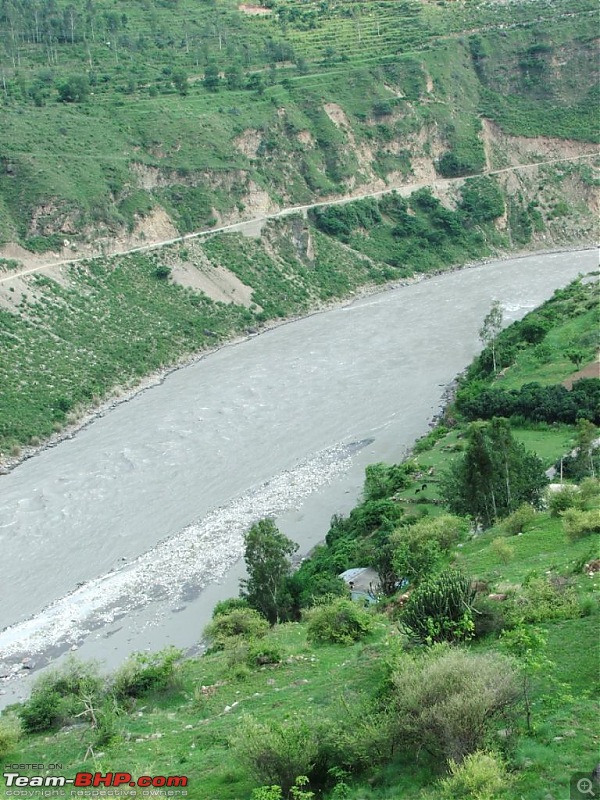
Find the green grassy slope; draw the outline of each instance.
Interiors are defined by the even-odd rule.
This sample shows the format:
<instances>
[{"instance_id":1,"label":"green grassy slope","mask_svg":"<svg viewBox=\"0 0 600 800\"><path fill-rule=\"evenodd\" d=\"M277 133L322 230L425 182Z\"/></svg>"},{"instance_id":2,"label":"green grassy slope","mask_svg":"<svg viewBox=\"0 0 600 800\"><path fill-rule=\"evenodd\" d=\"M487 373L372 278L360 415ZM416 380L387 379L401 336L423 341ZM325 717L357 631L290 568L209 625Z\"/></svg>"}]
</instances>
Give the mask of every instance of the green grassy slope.
<instances>
[{"instance_id":1,"label":"green grassy slope","mask_svg":"<svg viewBox=\"0 0 600 800\"><path fill-rule=\"evenodd\" d=\"M593 90L597 80L593 41L594 5L588 0L500 4L474 2L467 5L363 2L314 7L290 0L276 4L267 16L244 15L231 0L214 3L169 2L121 3L117 12L109 1L62 3L38 7L15 0L0 5L0 123L4 131L0 165L0 241L17 240L36 251L58 249L64 240L89 244L100 233L113 236L134 229L157 206L165 209L181 232L210 226L219 215L252 209L252 187L259 186L278 204L298 203L412 171L418 158L435 159L452 152L451 172L479 172L485 164L479 115L498 121L509 133L598 140ZM83 95L63 89L75 77L83 80ZM207 89L202 76L214 67L217 85ZM341 111L325 113L327 104L335 104Z\"/></svg>"}]
</instances>

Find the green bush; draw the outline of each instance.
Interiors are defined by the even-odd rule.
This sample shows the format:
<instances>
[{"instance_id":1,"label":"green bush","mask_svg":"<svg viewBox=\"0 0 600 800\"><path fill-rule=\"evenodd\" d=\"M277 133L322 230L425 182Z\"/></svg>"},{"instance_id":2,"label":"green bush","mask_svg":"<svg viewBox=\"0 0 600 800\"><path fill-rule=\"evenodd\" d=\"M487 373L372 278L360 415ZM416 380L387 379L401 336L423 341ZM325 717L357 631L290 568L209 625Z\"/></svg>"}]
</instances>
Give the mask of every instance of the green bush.
<instances>
[{"instance_id":1,"label":"green bush","mask_svg":"<svg viewBox=\"0 0 600 800\"><path fill-rule=\"evenodd\" d=\"M120 706L118 700L113 696L106 696L101 706L95 710L96 723L92 731L92 739L91 743L94 748L99 748L108 746L121 738L121 732L119 720L124 711Z\"/></svg>"},{"instance_id":2,"label":"green bush","mask_svg":"<svg viewBox=\"0 0 600 800\"><path fill-rule=\"evenodd\" d=\"M471 638L474 632L473 611L472 607L475 596L475 591L470 580L454 569L447 569L439 575L420 584L410 596L401 615L401 623L411 638L421 643L428 644L445 641L451 642L465 640Z\"/></svg>"},{"instance_id":3,"label":"green bush","mask_svg":"<svg viewBox=\"0 0 600 800\"><path fill-rule=\"evenodd\" d=\"M521 697L519 673L512 659L496 653L472 653L444 645L414 656L404 655L394 667L391 677L392 692L391 697L395 713L394 741L412 755L424 750L435 756L460 763L465 757L481 748L494 730L494 726L501 720L504 726L514 711Z\"/></svg>"},{"instance_id":4,"label":"green bush","mask_svg":"<svg viewBox=\"0 0 600 800\"><path fill-rule=\"evenodd\" d=\"M35 733L50 730L57 726L67 718L65 704L61 695L52 688L50 683L43 681L36 684L29 699L18 708L17 713L21 721L24 730L28 733Z\"/></svg>"},{"instance_id":5,"label":"green bush","mask_svg":"<svg viewBox=\"0 0 600 800\"><path fill-rule=\"evenodd\" d=\"M170 267L166 265L162 264L158 266L154 271L154 275L157 279L162 280L167 280L171 277L172 271Z\"/></svg>"},{"instance_id":6,"label":"green bush","mask_svg":"<svg viewBox=\"0 0 600 800\"><path fill-rule=\"evenodd\" d=\"M334 770L346 770L355 774L371 769L374 765L388 762L390 754L390 744L393 738L395 715L389 708L378 708L373 702L357 697L345 708L343 717L335 721L325 720L319 733L319 768L323 773L328 766L327 772L331 774Z\"/></svg>"},{"instance_id":7,"label":"green bush","mask_svg":"<svg viewBox=\"0 0 600 800\"><path fill-rule=\"evenodd\" d=\"M560 516L563 512L576 506L579 499L579 491L577 487L566 483L561 489L557 491L549 492L547 496L547 503L550 514L554 517Z\"/></svg>"},{"instance_id":8,"label":"green bush","mask_svg":"<svg viewBox=\"0 0 600 800\"><path fill-rule=\"evenodd\" d=\"M34 685L30 698L18 708L17 713L21 720L24 729L28 732L38 732L52 729L85 710L86 702L95 702L101 696L105 682L98 676L96 663L90 662L82 662L70 657L62 668L42 675Z\"/></svg>"},{"instance_id":9,"label":"green bush","mask_svg":"<svg viewBox=\"0 0 600 800\"><path fill-rule=\"evenodd\" d=\"M509 535L516 535L523 532L530 523L535 519L536 511L530 504L524 503L506 518L502 521L502 527Z\"/></svg>"},{"instance_id":10,"label":"green bush","mask_svg":"<svg viewBox=\"0 0 600 800\"><path fill-rule=\"evenodd\" d=\"M442 557L442 553L438 544L434 539L422 539L413 535L411 527L394 532L390 541L392 549L392 562L396 577L401 581L406 580L413 586L417 585L423 580L429 578L438 571Z\"/></svg>"},{"instance_id":11,"label":"green bush","mask_svg":"<svg viewBox=\"0 0 600 800\"><path fill-rule=\"evenodd\" d=\"M213 609L212 616L213 619L221 615L229 613L231 611L251 608L245 598L237 597L232 597L218 602Z\"/></svg>"},{"instance_id":12,"label":"green bush","mask_svg":"<svg viewBox=\"0 0 600 800\"><path fill-rule=\"evenodd\" d=\"M504 604L497 601L491 600L487 597L477 596L473 605L474 634L475 638L483 637L491 634L495 635L499 635L505 627L506 624Z\"/></svg>"},{"instance_id":13,"label":"green bush","mask_svg":"<svg viewBox=\"0 0 600 800\"><path fill-rule=\"evenodd\" d=\"M297 776L310 774L318 755L318 742L316 728L298 715L293 715L281 723L273 722L268 724L260 722L248 715L244 715L234 734L229 741L236 757L259 783L280 786L285 797L296 781Z\"/></svg>"},{"instance_id":14,"label":"green bush","mask_svg":"<svg viewBox=\"0 0 600 800\"><path fill-rule=\"evenodd\" d=\"M600 479L589 477L583 480L579 486L580 492L580 500L582 505L583 505L596 500L600 497Z\"/></svg>"},{"instance_id":15,"label":"green bush","mask_svg":"<svg viewBox=\"0 0 600 800\"><path fill-rule=\"evenodd\" d=\"M418 439L413 448L413 452L417 454L431 450L437 442L445 436L450 431L446 426L439 424L428 433L419 439Z\"/></svg>"},{"instance_id":16,"label":"green bush","mask_svg":"<svg viewBox=\"0 0 600 800\"><path fill-rule=\"evenodd\" d=\"M149 692L166 690L174 683L175 666L182 656L182 651L171 646L155 653L134 653L113 676L112 687L115 694L118 698L133 697L139 697Z\"/></svg>"},{"instance_id":17,"label":"green bush","mask_svg":"<svg viewBox=\"0 0 600 800\"><path fill-rule=\"evenodd\" d=\"M269 623L259 612L251 608L238 608L218 615L205 628L203 634L213 650L223 649L228 641L233 637L239 637L245 639L263 638L270 629Z\"/></svg>"},{"instance_id":18,"label":"green bush","mask_svg":"<svg viewBox=\"0 0 600 800\"><path fill-rule=\"evenodd\" d=\"M450 776L441 780L438 785L440 791L435 795L440 800L496 800L500 792L504 791L509 786L509 777L503 763L497 755L489 752L479 750L467 756L460 764L453 760L449 761Z\"/></svg>"},{"instance_id":19,"label":"green bush","mask_svg":"<svg viewBox=\"0 0 600 800\"><path fill-rule=\"evenodd\" d=\"M568 538L572 541L594 533L600 533L600 512L597 508L587 511L582 511L571 508L562 513L563 527Z\"/></svg>"},{"instance_id":20,"label":"green bush","mask_svg":"<svg viewBox=\"0 0 600 800\"><path fill-rule=\"evenodd\" d=\"M248 656L248 662L250 666L261 666L281 663L282 659L282 650L277 644L264 641L252 643L249 649Z\"/></svg>"},{"instance_id":21,"label":"green bush","mask_svg":"<svg viewBox=\"0 0 600 800\"><path fill-rule=\"evenodd\" d=\"M4 712L0 720L0 758L4 758L4 756L14 749L21 735L21 723L19 719L16 715Z\"/></svg>"},{"instance_id":22,"label":"green bush","mask_svg":"<svg viewBox=\"0 0 600 800\"><path fill-rule=\"evenodd\" d=\"M561 619L570 619L580 616L580 610L575 591L573 587L557 585L543 577L532 577L527 582L521 592L507 609L507 615L512 622L522 621L529 623L538 623Z\"/></svg>"},{"instance_id":23,"label":"green bush","mask_svg":"<svg viewBox=\"0 0 600 800\"><path fill-rule=\"evenodd\" d=\"M289 795L290 800L311 800L315 797L314 793L307 789L303 788L307 786L309 782L307 776L299 776L296 780L294 786L291 787ZM284 800L281 786L263 786L253 790L250 800Z\"/></svg>"},{"instance_id":24,"label":"green bush","mask_svg":"<svg viewBox=\"0 0 600 800\"><path fill-rule=\"evenodd\" d=\"M514 548L509 544L505 538L501 537L496 537L490 545L490 548L498 559L504 564L509 563L514 557Z\"/></svg>"},{"instance_id":25,"label":"green bush","mask_svg":"<svg viewBox=\"0 0 600 800\"><path fill-rule=\"evenodd\" d=\"M330 603L318 605L306 612L305 616L308 622L307 631L307 640L318 643L331 643L348 644L362 639L369 635L373 628L373 617L356 603L344 598L340 598Z\"/></svg>"},{"instance_id":26,"label":"green bush","mask_svg":"<svg viewBox=\"0 0 600 800\"><path fill-rule=\"evenodd\" d=\"M365 473L364 496L365 501L374 500L378 500L388 498L410 485L410 478L405 465L387 465L384 463L377 463L366 467Z\"/></svg>"},{"instance_id":27,"label":"green bush","mask_svg":"<svg viewBox=\"0 0 600 800\"><path fill-rule=\"evenodd\" d=\"M418 521L410 527L410 533L412 537L417 538L423 541L436 541L442 551L446 552L460 541L469 529L469 522L465 518L449 514L443 514L433 518L425 518Z\"/></svg>"}]
</instances>

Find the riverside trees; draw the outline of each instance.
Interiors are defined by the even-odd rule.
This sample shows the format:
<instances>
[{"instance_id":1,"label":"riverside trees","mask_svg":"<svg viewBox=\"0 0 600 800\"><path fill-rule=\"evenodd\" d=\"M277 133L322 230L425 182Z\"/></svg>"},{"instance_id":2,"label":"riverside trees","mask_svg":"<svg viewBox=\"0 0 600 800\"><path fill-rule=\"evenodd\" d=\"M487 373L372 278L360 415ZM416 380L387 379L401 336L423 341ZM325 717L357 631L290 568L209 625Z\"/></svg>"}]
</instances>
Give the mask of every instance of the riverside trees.
<instances>
[{"instance_id":1,"label":"riverside trees","mask_svg":"<svg viewBox=\"0 0 600 800\"><path fill-rule=\"evenodd\" d=\"M494 417L490 422L473 422L468 429L468 443L464 456L453 465L444 478L441 488L444 501L453 513L471 516L486 528L511 513L523 503L529 503L535 506L539 504L541 493L547 482L542 462L535 454L528 452L522 444L516 441L512 435L508 420Z\"/></svg>"},{"instance_id":2,"label":"riverside trees","mask_svg":"<svg viewBox=\"0 0 600 800\"><path fill-rule=\"evenodd\" d=\"M289 604L288 577L292 571L290 557L298 548L298 544L294 543L279 531L272 519L263 519L253 525L245 535L245 551L244 556L249 577L241 581L241 596L245 598L252 607L259 611L273 624L277 623L282 619Z\"/></svg>"}]
</instances>

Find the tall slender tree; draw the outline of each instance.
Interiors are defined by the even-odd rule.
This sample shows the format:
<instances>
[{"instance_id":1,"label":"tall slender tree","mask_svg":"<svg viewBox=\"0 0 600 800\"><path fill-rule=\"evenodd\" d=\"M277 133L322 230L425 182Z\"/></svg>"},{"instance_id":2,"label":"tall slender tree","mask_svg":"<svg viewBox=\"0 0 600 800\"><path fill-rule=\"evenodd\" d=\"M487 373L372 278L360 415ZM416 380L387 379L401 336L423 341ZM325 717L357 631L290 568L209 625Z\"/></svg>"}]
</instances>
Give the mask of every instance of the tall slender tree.
<instances>
[{"instance_id":1,"label":"tall slender tree","mask_svg":"<svg viewBox=\"0 0 600 800\"><path fill-rule=\"evenodd\" d=\"M250 605L259 611L273 624L284 618L289 599L287 588L287 579L291 572L292 566L290 556L298 549L298 545L292 541L279 531L272 519L263 519L253 525L245 535L245 551L244 555L249 578L241 580L241 596L247 599Z\"/></svg>"},{"instance_id":2,"label":"tall slender tree","mask_svg":"<svg viewBox=\"0 0 600 800\"><path fill-rule=\"evenodd\" d=\"M497 339L503 325L503 316L502 307L500 301L494 300L490 310L484 319L482 326L479 332L480 339L485 346L491 348L494 374L497 372Z\"/></svg>"}]
</instances>

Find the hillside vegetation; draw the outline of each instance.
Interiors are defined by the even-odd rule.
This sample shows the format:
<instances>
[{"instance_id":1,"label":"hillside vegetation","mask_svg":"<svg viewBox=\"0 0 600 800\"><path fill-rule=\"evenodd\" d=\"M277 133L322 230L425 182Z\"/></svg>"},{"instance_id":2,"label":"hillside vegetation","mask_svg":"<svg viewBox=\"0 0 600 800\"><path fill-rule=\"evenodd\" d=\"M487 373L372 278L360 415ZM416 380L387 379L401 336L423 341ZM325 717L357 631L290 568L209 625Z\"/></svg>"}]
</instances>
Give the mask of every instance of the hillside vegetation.
<instances>
[{"instance_id":1,"label":"hillside vegetation","mask_svg":"<svg viewBox=\"0 0 600 800\"><path fill-rule=\"evenodd\" d=\"M485 118L509 135L597 142L597 59L595 55L595 4L588 0L545 0L541 2L361 2L303 3L298 0L270 1L265 9L226 1L150 0L114 3L109 0L55 0L51 3L2 0L0 7L0 115L4 132L0 166L0 242L17 242L31 252L99 253L112 243L161 239L285 206L374 187L479 173L500 159L500 166L510 166L513 148L497 143ZM539 139L525 161L572 156L595 149L575 144L568 150ZM13 247L6 256L26 257Z\"/></svg>"},{"instance_id":2,"label":"hillside vegetation","mask_svg":"<svg viewBox=\"0 0 600 800\"><path fill-rule=\"evenodd\" d=\"M130 770L132 775L188 776L187 796L195 800L317 800L391 800L399 797L417 800L510 800L566 797L572 777L589 776L597 760L596 733L598 535L600 528L599 458L590 443L597 434L599 379L588 379L591 405L578 404L575 425L520 414L494 423L508 449L543 470L579 445L575 456L563 459L565 475L573 476L559 492L545 494L541 470L531 503L508 509L477 531L473 518L448 515L457 496L445 476L457 474L456 463L472 456L477 431L492 431L482 420L470 425L461 408L484 392L519 391L535 384L552 389L546 365L553 364L551 382L564 380L597 352L597 285L579 280L494 339L493 346L503 370L494 373L490 343L461 379L457 403L447 409L445 420L415 446L413 456L402 465L374 465L367 470L363 501L346 519L334 518L325 542L297 572L282 571L276 616L293 620L272 626L251 606L267 599L250 580L243 589L244 597L220 603L205 634L212 649L204 656L180 661L175 651L135 657L107 681L98 677L94 667L73 661L59 673L42 678L29 701L0 717L0 753L7 763L43 761L64 764L65 773ZM377 568L382 585L373 587L369 608L347 599L347 588L335 577L341 569L369 564ZM269 523L260 523L247 536L246 559L254 581L261 580L257 547L262 538L280 546L283 561L295 548ZM143 789L127 787L128 796L143 796ZM396 576L385 584L390 567Z\"/></svg>"},{"instance_id":3,"label":"hillside vegetation","mask_svg":"<svg viewBox=\"0 0 600 800\"><path fill-rule=\"evenodd\" d=\"M343 297L359 288L446 268L516 249L587 243L597 238L598 196L596 10L591 0L488 2L351 2L311 3L283 0L262 6L192 0L56 0L46 3L0 0L0 32L0 330L4 341L0 358L0 461L20 459L23 447L35 447L117 391L130 389L145 377L239 334L253 333L263 325ZM248 234L207 235L139 253L130 250L229 223L261 218ZM312 207L307 216L265 220L280 208L357 197L348 205ZM397 188L397 195L360 197ZM60 258L75 263L51 267Z\"/></svg>"},{"instance_id":4,"label":"hillside vegetation","mask_svg":"<svg viewBox=\"0 0 600 800\"><path fill-rule=\"evenodd\" d=\"M128 390L148 375L239 334L247 335L278 319L301 313L347 295L363 285L378 285L486 257L514 242L532 241L534 230L559 233L566 217L554 218L555 201L534 203L521 200L515 223L508 223L510 202L500 182L483 176L456 187L451 202L442 203L426 188L405 197L396 194L313 210L305 220L299 215L269 222L258 239L231 233L205 237L143 253L86 261L4 281L0 271L0 329L4 343L0 355L0 457L18 459L24 446L36 447L44 439L78 420L89 408L97 407L116 387ZM564 174L555 171L548 183L560 195ZM581 232L592 231L583 217L573 215Z\"/></svg>"}]
</instances>

